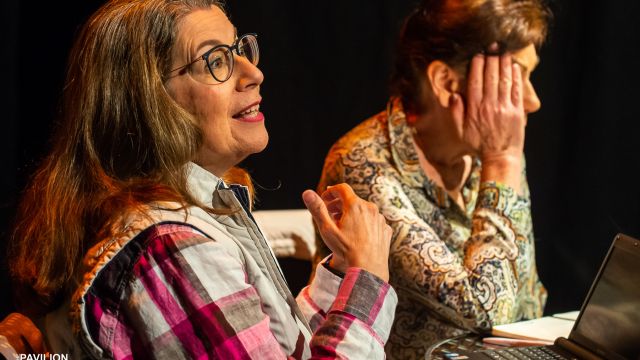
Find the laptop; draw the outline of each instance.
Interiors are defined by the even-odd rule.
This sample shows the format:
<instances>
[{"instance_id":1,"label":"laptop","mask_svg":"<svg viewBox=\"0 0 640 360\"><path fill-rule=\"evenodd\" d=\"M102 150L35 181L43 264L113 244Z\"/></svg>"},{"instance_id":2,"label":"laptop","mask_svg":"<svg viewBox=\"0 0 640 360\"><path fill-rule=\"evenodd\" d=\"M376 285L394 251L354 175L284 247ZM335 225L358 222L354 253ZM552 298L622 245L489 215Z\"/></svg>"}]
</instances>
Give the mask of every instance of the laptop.
<instances>
[{"instance_id":1,"label":"laptop","mask_svg":"<svg viewBox=\"0 0 640 360\"><path fill-rule=\"evenodd\" d=\"M568 338L560 337L550 346L528 347L518 347L478 351L466 354L471 359L507 359L512 360L535 359L595 359L640 360L640 241L623 234L617 234L590 289Z\"/></svg>"}]
</instances>

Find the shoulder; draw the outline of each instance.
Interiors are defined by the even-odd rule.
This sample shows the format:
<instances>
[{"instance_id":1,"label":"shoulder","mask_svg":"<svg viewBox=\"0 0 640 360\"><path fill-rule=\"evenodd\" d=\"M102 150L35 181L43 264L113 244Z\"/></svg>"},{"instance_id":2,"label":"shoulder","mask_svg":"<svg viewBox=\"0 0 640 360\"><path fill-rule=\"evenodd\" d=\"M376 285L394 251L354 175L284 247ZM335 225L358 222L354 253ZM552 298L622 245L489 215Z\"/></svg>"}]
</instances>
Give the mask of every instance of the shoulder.
<instances>
[{"instance_id":1,"label":"shoulder","mask_svg":"<svg viewBox=\"0 0 640 360\"><path fill-rule=\"evenodd\" d=\"M388 128L388 119L387 112L383 111L362 122L339 139L332 147L326 157L322 176L329 182L345 182L352 178L356 180L370 173L380 173L380 167L388 167L391 162L391 152ZM360 174L361 170L367 174Z\"/></svg>"},{"instance_id":2,"label":"shoulder","mask_svg":"<svg viewBox=\"0 0 640 360\"><path fill-rule=\"evenodd\" d=\"M96 351L135 353L137 344L155 342L173 331L172 329L191 324L194 316L204 316L203 312L214 311L215 301L232 296L244 296L257 300L257 295L245 281L246 275L243 263L222 244L188 223L163 222L149 226L128 242L98 273L82 294L77 294L80 299L76 324L80 325L80 337Z\"/></svg>"},{"instance_id":3,"label":"shoulder","mask_svg":"<svg viewBox=\"0 0 640 360\"><path fill-rule=\"evenodd\" d=\"M206 289L215 284L221 285L219 289L211 289L209 296L224 288L223 284L227 282L245 278L244 261L240 256L235 247L231 249L226 243L210 237L199 229L188 224L172 223L160 223L146 230L138 240L140 245L140 252L135 255L134 261L126 266L131 272L131 279L145 280L149 274L173 281L173 284L157 284L162 286L188 285L199 286ZM150 283L145 285L147 291L159 288Z\"/></svg>"},{"instance_id":4,"label":"shoulder","mask_svg":"<svg viewBox=\"0 0 640 360\"><path fill-rule=\"evenodd\" d=\"M189 224L174 222L162 222L151 226L142 232L131 241L136 244L132 247L139 248L145 253L154 255L158 252L179 252L203 244L211 243L214 244L215 240L211 238L201 230Z\"/></svg>"},{"instance_id":5,"label":"shoulder","mask_svg":"<svg viewBox=\"0 0 640 360\"><path fill-rule=\"evenodd\" d=\"M187 223L183 223L171 221L165 221L152 224L136 234L127 241L122 241L122 246L116 250L114 255L102 263L102 267L96 277L96 280L103 280L104 275L115 269L120 272L131 270L138 266L144 257L153 257L159 259L164 256L176 256L182 252L195 251L199 248L201 249L216 249L219 251L224 251L224 247L220 246L218 242L210 237L201 230Z\"/></svg>"},{"instance_id":6,"label":"shoulder","mask_svg":"<svg viewBox=\"0 0 640 360\"><path fill-rule=\"evenodd\" d=\"M222 243L210 237L199 229L187 223L171 222L161 222L150 226L141 232L122 247L113 258L100 269L92 284L95 295L96 287L104 289L103 296L118 295L119 290L129 285L131 281L141 280L151 274L160 274L165 280L171 278L175 279L187 277L192 277L191 282L200 275L196 272L205 265L211 270L237 268L242 265L240 259Z\"/></svg>"},{"instance_id":7,"label":"shoulder","mask_svg":"<svg viewBox=\"0 0 640 360\"><path fill-rule=\"evenodd\" d=\"M389 143L388 128L387 124L388 118L386 111L382 111L357 125L340 138L330 149L328 157L337 156L346 156L358 154L364 151L375 152L389 147Z\"/></svg>"}]
</instances>

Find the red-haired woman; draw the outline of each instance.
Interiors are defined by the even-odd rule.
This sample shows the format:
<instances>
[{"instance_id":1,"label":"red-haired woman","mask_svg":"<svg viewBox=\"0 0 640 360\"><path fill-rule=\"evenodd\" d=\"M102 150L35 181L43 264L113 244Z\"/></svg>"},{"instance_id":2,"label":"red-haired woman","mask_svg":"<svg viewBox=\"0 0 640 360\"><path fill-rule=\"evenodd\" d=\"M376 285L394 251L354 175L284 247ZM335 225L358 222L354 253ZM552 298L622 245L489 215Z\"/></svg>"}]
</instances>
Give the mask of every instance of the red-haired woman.
<instances>
[{"instance_id":1,"label":"red-haired woman","mask_svg":"<svg viewBox=\"0 0 640 360\"><path fill-rule=\"evenodd\" d=\"M394 231L390 259L390 281L399 293L399 303L394 326L387 348L388 356L399 359L420 358L427 348L439 340L468 331L488 331L492 325L539 317L545 304L546 292L537 275L528 190L523 152L527 115L539 109L540 102L529 79L538 62L537 50L545 39L549 12L539 0L424 0L406 20L400 37L392 85L393 95L386 110L358 125L335 144L327 156L319 189L341 182L349 183L359 196L378 205Z\"/></svg>"}]
</instances>

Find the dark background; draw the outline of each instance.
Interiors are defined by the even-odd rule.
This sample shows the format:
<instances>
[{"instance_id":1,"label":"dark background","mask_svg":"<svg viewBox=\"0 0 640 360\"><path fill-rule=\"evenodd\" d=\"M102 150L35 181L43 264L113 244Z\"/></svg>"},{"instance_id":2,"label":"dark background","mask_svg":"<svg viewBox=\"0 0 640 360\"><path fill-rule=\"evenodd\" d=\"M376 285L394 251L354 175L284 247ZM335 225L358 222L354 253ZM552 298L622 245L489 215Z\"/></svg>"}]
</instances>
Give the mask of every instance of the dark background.
<instances>
[{"instance_id":1,"label":"dark background","mask_svg":"<svg viewBox=\"0 0 640 360\"><path fill-rule=\"evenodd\" d=\"M532 78L544 105L539 112L530 116L527 132L526 152L533 207L539 273L550 294L546 312L551 313L578 308L615 233L623 232L640 238L640 191L637 183L639 151L635 124L640 118L637 55L640 49L638 22L640 2L625 0L595 1L573 0L551 2L555 17L549 40L540 53L542 61ZM258 184L267 190L259 190L259 209L301 208L300 193L307 188L315 188L327 150L338 137L364 119L382 110L387 100L387 84L395 40L401 21L416 0L239 1L227 0L231 18L241 32L258 32L261 48L261 68L265 74L262 106L271 138L268 149L244 162ZM36 163L48 149L48 141L61 91L67 53L77 29L103 1L63 2L24 3L17 0L4 0L1 4L0 34L2 41L0 103L2 126L0 137L0 250L4 250L7 235L20 191ZM12 309L3 252L0 258L0 317Z\"/></svg>"}]
</instances>

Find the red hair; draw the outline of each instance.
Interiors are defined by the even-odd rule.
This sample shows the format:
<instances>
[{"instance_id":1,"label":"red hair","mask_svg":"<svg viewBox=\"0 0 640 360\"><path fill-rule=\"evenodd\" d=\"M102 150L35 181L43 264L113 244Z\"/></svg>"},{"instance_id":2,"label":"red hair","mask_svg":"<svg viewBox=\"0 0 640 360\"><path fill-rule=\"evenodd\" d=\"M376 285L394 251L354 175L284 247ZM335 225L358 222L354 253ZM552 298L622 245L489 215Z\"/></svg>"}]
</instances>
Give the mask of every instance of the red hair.
<instances>
[{"instance_id":1,"label":"red hair","mask_svg":"<svg viewBox=\"0 0 640 360\"><path fill-rule=\"evenodd\" d=\"M470 59L476 54L483 52L493 43L498 43L502 52L519 50L532 43L539 48L546 38L548 23L551 13L541 0L424 0L405 21L399 38L394 71L391 80L392 94L400 97L406 112L419 114L425 110L423 100L429 87L425 86L426 81L425 70L432 61L437 60L443 61L464 75Z\"/></svg>"}]
</instances>

